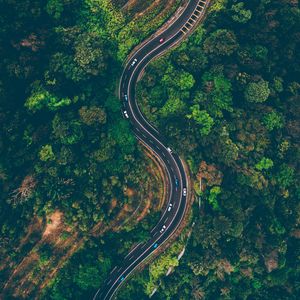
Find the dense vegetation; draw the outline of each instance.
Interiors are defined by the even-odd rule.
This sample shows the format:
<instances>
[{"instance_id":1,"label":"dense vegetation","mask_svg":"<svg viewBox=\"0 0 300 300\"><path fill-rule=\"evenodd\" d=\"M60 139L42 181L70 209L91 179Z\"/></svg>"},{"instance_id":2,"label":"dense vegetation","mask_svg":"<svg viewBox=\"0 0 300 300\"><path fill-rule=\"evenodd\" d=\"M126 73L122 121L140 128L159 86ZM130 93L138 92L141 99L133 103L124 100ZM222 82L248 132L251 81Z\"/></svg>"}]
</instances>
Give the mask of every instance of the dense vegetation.
<instances>
[{"instance_id":1,"label":"dense vegetation","mask_svg":"<svg viewBox=\"0 0 300 300\"><path fill-rule=\"evenodd\" d=\"M172 275L158 279L152 267L137 278L121 294L120 299L132 299L136 296L147 299L153 288L149 292L149 285L153 285L153 277L158 290L151 299L298 299L300 295L299 284L300 271L296 264L300 254L299 240L300 230L299 182L297 178L297 166L299 159L299 112L300 66L299 53L300 39L299 35L300 15L298 1L238 1L216 1L203 26L198 29L187 42L150 66L139 86L139 100L145 113L172 142L174 147L187 160L194 175L194 186L197 202L194 211L196 222L186 253ZM200 213L198 207L198 198L201 202ZM169 269L166 264L164 274Z\"/></svg>"},{"instance_id":2,"label":"dense vegetation","mask_svg":"<svg viewBox=\"0 0 300 300\"><path fill-rule=\"evenodd\" d=\"M296 263L299 258L300 218L298 170L299 150L299 99L300 83L299 37L300 14L298 0L215 0L205 22L186 42L149 66L138 88L138 100L145 114L168 138L173 147L188 163L193 175L196 199L193 211L194 226L190 239L181 239L141 274L134 277L119 295L119 299L148 299L154 288L158 288L152 299L296 299L300 297L299 284L300 271ZM147 170L148 163L121 114L121 105L115 93L123 62L130 50L158 27L174 10L180 1L161 0L151 11L146 9L153 1L140 1L123 11L124 0L0 0L0 52L2 58L0 64L0 198L0 297L18 298L12 289L1 293L13 270L30 251L40 259L38 265L28 277L37 282L39 274L55 254L55 244L40 245L38 234L23 247L23 240L36 217L46 221L55 210L62 212L65 225L73 228L77 241L83 237L84 242L39 297L45 299L88 299L103 282L113 266L121 260L133 244L146 238L149 230L159 216L151 214L135 228L126 225L122 232L108 231L104 236L91 234L91 228L108 228L121 209L132 201L126 189L139 190L150 176ZM186 251L179 263L177 257L186 242ZM170 266L176 268L171 276L164 276ZM61 240L66 239L73 231L64 230ZM26 297L35 297L37 289ZM161 10L169 4L167 12ZM138 198L132 206L140 204Z\"/></svg>"},{"instance_id":3,"label":"dense vegetation","mask_svg":"<svg viewBox=\"0 0 300 300\"><path fill-rule=\"evenodd\" d=\"M0 0L0 51L1 55L0 94L0 193L0 254L1 258L0 275L0 298L12 293L17 298L17 285L26 279L36 286L32 288L20 287L23 294L36 292L44 283L38 282L51 262L54 268L58 262L52 258L62 259L64 243L79 245L98 230L97 236L118 217L120 212L129 210L130 205L137 207L141 199L130 196L128 191L138 191L140 198L148 188L150 175L146 169L149 165L121 113L121 104L116 95L116 88L122 69L122 65L130 50L156 29L178 6L179 1L172 1L172 9L164 10L165 0L148 9L150 3L141 7L134 6L124 11L119 10L126 1L92 0L23 0ZM63 291L70 285L78 298L92 294L86 288L95 288L101 284L111 265L111 257L116 262L119 254L123 257L134 241L147 237L149 227L155 219L140 225L140 231L122 235L127 241L113 233L105 241L97 238L94 246L92 239L82 251L70 261L55 283L51 297L56 299L63 296ZM63 222L63 227L51 241L46 241L44 228L51 223L53 211L57 213L55 222ZM38 261L34 267L28 263L26 271L22 260L26 257L33 260L37 255ZM114 239L118 240L119 250L104 256L105 249L116 246ZM72 278L66 277L60 288L55 287L70 270ZM150 14L140 18L137 13L142 13L146 8ZM92 283L88 276L94 276L103 273ZM90 253L85 259L83 267L80 256ZM18 270L17 279L11 272ZM129 232L132 228L127 224L125 230ZM57 244L61 244L58 254ZM7 287L2 294L3 286Z\"/></svg>"}]
</instances>

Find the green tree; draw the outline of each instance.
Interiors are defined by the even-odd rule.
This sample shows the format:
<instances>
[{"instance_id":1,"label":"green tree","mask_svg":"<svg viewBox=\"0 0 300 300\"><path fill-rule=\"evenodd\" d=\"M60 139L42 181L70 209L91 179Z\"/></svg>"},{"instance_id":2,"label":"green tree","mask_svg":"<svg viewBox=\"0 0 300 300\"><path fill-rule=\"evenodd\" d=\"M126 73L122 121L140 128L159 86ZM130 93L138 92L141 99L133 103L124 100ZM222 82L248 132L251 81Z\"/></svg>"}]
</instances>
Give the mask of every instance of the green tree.
<instances>
[{"instance_id":1,"label":"green tree","mask_svg":"<svg viewBox=\"0 0 300 300\"><path fill-rule=\"evenodd\" d=\"M206 53L211 54L219 56L228 56L232 54L238 47L238 45L235 34L231 31L224 29L218 29L218 30L210 34L210 36L204 41L204 45L203 45L205 54Z\"/></svg>"},{"instance_id":2,"label":"green tree","mask_svg":"<svg viewBox=\"0 0 300 300\"><path fill-rule=\"evenodd\" d=\"M103 74L107 67L107 53L104 49L104 45L103 41L100 37L96 32L80 34L75 44L75 55L74 59L83 70L88 74L96 76L100 74Z\"/></svg>"},{"instance_id":3,"label":"green tree","mask_svg":"<svg viewBox=\"0 0 300 300\"><path fill-rule=\"evenodd\" d=\"M83 123L90 126L96 124L105 124L106 122L106 114L104 110L102 108L94 106L88 107L86 106L84 106L80 108L79 113L81 119Z\"/></svg>"},{"instance_id":4,"label":"green tree","mask_svg":"<svg viewBox=\"0 0 300 300\"><path fill-rule=\"evenodd\" d=\"M275 77L273 80L272 86L274 90L278 93L279 93L283 92L284 88L283 87L283 79L280 77Z\"/></svg>"},{"instance_id":5,"label":"green tree","mask_svg":"<svg viewBox=\"0 0 300 300\"><path fill-rule=\"evenodd\" d=\"M102 277L99 268L96 266L91 266L81 265L80 264L78 273L74 276L74 281L81 289L86 290L93 288L95 289L98 288L101 282Z\"/></svg>"},{"instance_id":6,"label":"green tree","mask_svg":"<svg viewBox=\"0 0 300 300\"><path fill-rule=\"evenodd\" d=\"M126 121L122 119L114 123L112 128L110 130L110 136L119 146L122 152L126 153L127 154L133 153L136 144L136 140L131 131L130 128L129 122Z\"/></svg>"},{"instance_id":7,"label":"green tree","mask_svg":"<svg viewBox=\"0 0 300 300\"><path fill-rule=\"evenodd\" d=\"M209 193L208 200L208 201L214 210L218 210L219 209L219 205L217 199L218 195L221 194L221 188L219 186L215 186L211 188Z\"/></svg>"},{"instance_id":8,"label":"green tree","mask_svg":"<svg viewBox=\"0 0 300 300\"><path fill-rule=\"evenodd\" d=\"M171 66L172 67L168 67L168 69L162 79L162 83L166 85L169 88L175 88L181 91L190 90L193 86L195 84L195 80L192 74L189 73L184 71L179 72L177 71Z\"/></svg>"},{"instance_id":9,"label":"green tree","mask_svg":"<svg viewBox=\"0 0 300 300\"><path fill-rule=\"evenodd\" d=\"M283 119L276 111L272 111L264 116L263 121L264 124L269 131L271 131L275 129L279 129L283 127Z\"/></svg>"},{"instance_id":10,"label":"green tree","mask_svg":"<svg viewBox=\"0 0 300 300\"><path fill-rule=\"evenodd\" d=\"M239 23L245 24L246 23L251 19L252 15L252 14L251 10L244 9L244 3L242 2L240 2L232 6L231 9L233 13L232 18L235 21Z\"/></svg>"},{"instance_id":11,"label":"green tree","mask_svg":"<svg viewBox=\"0 0 300 300\"><path fill-rule=\"evenodd\" d=\"M256 169L261 171L264 170L268 170L268 169L273 167L273 161L271 159L263 157L255 166Z\"/></svg>"},{"instance_id":12,"label":"green tree","mask_svg":"<svg viewBox=\"0 0 300 300\"><path fill-rule=\"evenodd\" d=\"M53 120L52 123L53 134L55 138L59 140L62 144L66 145L70 145L78 143L82 138L83 134L80 121L75 119L68 120L67 117L64 121L59 115L56 115Z\"/></svg>"},{"instance_id":13,"label":"green tree","mask_svg":"<svg viewBox=\"0 0 300 300\"><path fill-rule=\"evenodd\" d=\"M40 159L43 161L53 161L55 158L55 156L52 149L52 146L48 144L48 145L43 146L40 151L39 154Z\"/></svg>"},{"instance_id":14,"label":"green tree","mask_svg":"<svg viewBox=\"0 0 300 300\"><path fill-rule=\"evenodd\" d=\"M66 78L71 80L75 82L79 82L87 79L87 75L84 71L74 60L73 56L71 55L58 52L52 55L50 64L51 68L51 70L55 73L59 73L63 74Z\"/></svg>"},{"instance_id":15,"label":"green tree","mask_svg":"<svg viewBox=\"0 0 300 300\"><path fill-rule=\"evenodd\" d=\"M203 88L206 92L204 97L200 93L199 99L195 100L200 103L204 102L206 108L209 113L214 117L223 117L223 111L227 111L231 112L233 111L232 106L232 86L229 80L222 75L224 74L217 74L213 71L211 72L206 72L202 77L203 84Z\"/></svg>"},{"instance_id":16,"label":"green tree","mask_svg":"<svg viewBox=\"0 0 300 300\"><path fill-rule=\"evenodd\" d=\"M258 82L253 82L249 83L245 91L245 99L249 102L253 102L258 103L265 102L268 98L270 94L270 91L269 86L267 81L261 80Z\"/></svg>"},{"instance_id":17,"label":"green tree","mask_svg":"<svg viewBox=\"0 0 300 300\"><path fill-rule=\"evenodd\" d=\"M186 117L195 121L198 126L199 124L200 128L200 134L204 136L209 134L213 125L214 125L214 121L208 113L204 110L200 110L200 107L197 103L190 108L191 112L192 113L186 116Z\"/></svg>"},{"instance_id":18,"label":"green tree","mask_svg":"<svg viewBox=\"0 0 300 300\"><path fill-rule=\"evenodd\" d=\"M293 184L294 180L294 176L295 170L291 167L286 164L282 164L280 167L279 172L276 177L277 179L278 184L283 188L287 188L291 186Z\"/></svg>"},{"instance_id":19,"label":"green tree","mask_svg":"<svg viewBox=\"0 0 300 300\"><path fill-rule=\"evenodd\" d=\"M48 0L46 7L46 10L48 14L53 16L54 19L58 19L60 18L62 13L64 9L64 4L62 0Z\"/></svg>"},{"instance_id":20,"label":"green tree","mask_svg":"<svg viewBox=\"0 0 300 300\"><path fill-rule=\"evenodd\" d=\"M185 107L185 103L179 99L177 98L172 98L169 98L162 108L160 110L160 115L163 117L167 117L171 116L175 114L181 114L183 111Z\"/></svg>"},{"instance_id":21,"label":"green tree","mask_svg":"<svg viewBox=\"0 0 300 300\"><path fill-rule=\"evenodd\" d=\"M47 108L52 111L55 111L62 107L70 105L72 101L68 98L67 97L63 98L60 98L52 94L41 86L40 83L37 82L34 87L34 89L31 96L26 100L25 105L30 111L35 112L44 108Z\"/></svg>"}]
</instances>

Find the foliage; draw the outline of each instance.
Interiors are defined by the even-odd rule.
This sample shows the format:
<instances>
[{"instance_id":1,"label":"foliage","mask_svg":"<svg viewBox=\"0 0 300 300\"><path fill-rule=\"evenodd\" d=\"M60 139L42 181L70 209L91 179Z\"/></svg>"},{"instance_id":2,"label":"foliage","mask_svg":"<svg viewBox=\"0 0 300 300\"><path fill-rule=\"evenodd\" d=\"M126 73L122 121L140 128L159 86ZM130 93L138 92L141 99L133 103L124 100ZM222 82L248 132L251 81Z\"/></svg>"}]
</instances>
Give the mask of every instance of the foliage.
<instances>
[{"instance_id":1,"label":"foliage","mask_svg":"<svg viewBox=\"0 0 300 300\"><path fill-rule=\"evenodd\" d=\"M0 153L0 206L1 256L6 262L0 272L1 297L4 286L20 262L25 258L41 237L42 232L34 233L34 239L28 233L30 223L37 218L42 222L56 209L63 213L65 226L72 232L76 232L78 240L91 240L91 231L96 224L103 229L115 219L124 206L138 206L140 200L138 196L128 197L124 194L126 189L137 190L142 194L144 189L148 189L149 171L148 164L132 132L128 121L122 119L120 102L116 95L116 86L122 71L122 64L130 51L151 32L157 29L178 6L180 1L174 1L170 10L165 10L163 6L149 7L150 15L132 16L125 10L120 10L111 0L73 0L21 1L0 1L1 18L0 40L1 44L0 81L0 125L1 130ZM95 263L96 256L79 261L70 259L58 277L52 280L46 299L81 298L91 298L95 288L102 284L111 265L107 255L102 253L105 258L101 263ZM25 271L24 277L16 279L14 285L33 283L33 289L26 287L29 298L36 297L42 279L50 275L42 271L49 265L61 267L61 262L70 255L69 251L60 256L56 248L46 256L44 252L37 266ZM140 227L136 235L142 240L148 237ZM124 248L121 254L115 253L111 260L115 262L117 255L123 255L128 248ZM31 239L23 247L22 242L27 236ZM181 80L189 79L191 86L193 78L184 76ZM147 25L144 32L139 28L143 23ZM115 201L119 204L115 207L111 204ZM66 244L70 239L64 235ZM17 291L4 291L9 294Z\"/></svg>"},{"instance_id":2,"label":"foliage","mask_svg":"<svg viewBox=\"0 0 300 300\"><path fill-rule=\"evenodd\" d=\"M196 105L191 106L191 114L186 116L188 117L187 118L194 120L200 127L200 134L204 136L209 134L214 123L213 119L210 116L205 110L200 110L200 106L196 104Z\"/></svg>"},{"instance_id":3,"label":"foliage","mask_svg":"<svg viewBox=\"0 0 300 300\"><path fill-rule=\"evenodd\" d=\"M43 161L50 161L55 159L55 156L53 152L52 147L51 145L46 145L42 147L39 153L40 159Z\"/></svg>"},{"instance_id":4,"label":"foliage","mask_svg":"<svg viewBox=\"0 0 300 300\"><path fill-rule=\"evenodd\" d=\"M263 157L255 166L255 168L259 170L260 171L264 170L268 170L269 168L273 167L273 161L271 159Z\"/></svg>"},{"instance_id":5,"label":"foliage","mask_svg":"<svg viewBox=\"0 0 300 300\"><path fill-rule=\"evenodd\" d=\"M151 282L149 269L142 276L134 279L140 284L136 290L133 282L124 291L129 299L134 294L144 299L155 287L159 287L152 299L297 299L299 270L295 267L295 260L299 253L299 181L296 174L299 151L298 137L299 133L299 62L297 49L299 42L299 21L300 11L297 3L290 1L243 1L229 0L225 1L213 1L205 22L201 27L201 41L197 40L197 34L193 35L179 47L150 65L138 87L138 99L145 114L165 135L174 150L187 160L193 174L195 192L200 199L193 209L195 225L184 256L170 277L161 274L158 285ZM194 83L183 91L171 81L162 83L162 78L171 77L170 71L175 72L188 72L194 77ZM185 108L176 117L171 110L162 118L159 112L171 95L179 95Z\"/></svg>"},{"instance_id":6,"label":"foliage","mask_svg":"<svg viewBox=\"0 0 300 300\"><path fill-rule=\"evenodd\" d=\"M46 90L41 86L37 85L34 89L31 96L26 100L25 105L30 111L35 112L43 108L47 108L52 111L58 110L61 107L67 106L71 104L71 101L68 97L60 99Z\"/></svg>"},{"instance_id":7,"label":"foliage","mask_svg":"<svg viewBox=\"0 0 300 300\"><path fill-rule=\"evenodd\" d=\"M201 205L193 208L195 224L183 258L178 263L177 254L183 248L176 243L174 252L163 255L123 290L119 299L146 299L154 287L159 286L152 299L296 299L299 294L299 269L295 266L299 253L299 182L297 176L299 117L299 6L297 1L263 0L248 1L218 0L213 2L204 24L178 47L149 65L138 87L137 98L145 116L154 123L175 151L189 163ZM49 212L60 209L67 225L88 242L70 258L44 291L40 299L91 299L115 265L119 265L132 246L148 237L149 229L160 217L152 214L136 228L106 234L94 240L89 231L96 226L107 229L122 209L137 207L139 199L125 195L127 189L141 190L147 186L148 166L126 120L121 117L121 104L115 93L123 62L133 48L157 29L182 1L176 1L167 9L168 1L135 1L150 8L146 14L118 8L125 2L105 0L21 1L0 1L1 18L0 107L1 140L0 145L0 232L0 252L4 267L0 272L1 289L39 237L32 240L27 250L21 245L33 216L44 221ZM52 263L52 249L44 249L38 258L38 269ZM171 276L163 276L169 266L176 266ZM32 279L35 290L28 298L40 297L34 293L39 289ZM37 269L32 269L28 274L34 278ZM20 296L11 291L7 298Z\"/></svg>"},{"instance_id":8,"label":"foliage","mask_svg":"<svg viewBox=\"0 0 300 300\"><path fill-rule=\"evenodd\" d=\"M167 100L167 101L161 109L160 112L161 116L165 117L172 114L177 114L183 111L184 107L185 107L184 102L177 98L173 99L171 98Z\"/></svg>"},{"instance_id":9,"label":"foliage","mask_svg":"<svg viewBox=\"0 0 300 300\"><path fill-rule=\"evenodd\" d=\"M272 111L264 116L263 121L267 129L271 131L274 129L278 129L282 128L284 124L283 125L283 120L281 116L277 113L274 111Z\"/></svg>"},{"instance_id":10,"label":"foliage","mask_svg":"<svg viewBox=\"0 0 300 300\"><path fill-rule=\"evenodd\" d=\"M267 82L263 80L258 81L260 82L253 82L249 83L245 91L245 99L250 102L258 102L256 103L264 102L267 100L270 94L270 90Z\"/></svg>"},{"instance_id":11,"label":"foliage","mask_svg":"<svg viewBox=\"0 0 300 300\"><path fill-rule=\"evenodd\" d=\"M231 31L230 31L223 29L218 29L218 30L214 32L209 35L204 42L203 47L205 53L213 55L224 56L228 56L232 54L238 47L235 34Z\"/></svg>"},{"instance_id":12,"label":"foliage","mask_svg":"<svg viewBox=\"0 0 300 300\"><path fill-rule=\"evenodd\" d=\"M214 210L217 210L219 207L217 200L217 196L221 193L221 188L219 186L215 186L210 189L210 193L208 199L208 201L212 206Z\"/></svg>"},{"instance_id":13,"label":"foliage","mask_svg":"<svg viewBox=\"0 0 300 300\"><path fill-rule=\"evenodd\" d=\"M239 2L231 7L232 10L234 14L232 15L232 19L237 22L240 23L246 23L251 19L252 15L252 14L251 10L244 9L244 2Z\"/></svg>"}]
</instances>

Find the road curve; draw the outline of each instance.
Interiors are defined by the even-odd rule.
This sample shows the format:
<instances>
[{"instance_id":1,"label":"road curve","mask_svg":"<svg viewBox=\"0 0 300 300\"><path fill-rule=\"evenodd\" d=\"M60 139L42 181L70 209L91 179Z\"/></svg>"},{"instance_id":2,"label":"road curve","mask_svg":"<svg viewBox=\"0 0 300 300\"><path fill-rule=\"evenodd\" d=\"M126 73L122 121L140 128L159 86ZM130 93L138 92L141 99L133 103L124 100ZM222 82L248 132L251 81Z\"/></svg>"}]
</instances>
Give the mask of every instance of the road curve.
<instances>
[{"instance_id":1,"label":"road curve","mask_svg":"<svg viewBox=\"0 0 300 300\"><path fill-rule=\"evenodd\" d=\"M190 0L178 18L165 30L151 39L132 55L124 69L120 82L119 92L119 96L123 104L123 111L124 117L130 121L132 129L135 135L142 143L153 151L160 159L163 163L168 175L169 187L168 193L169 197L167 206L159 221L152 230L150 239L147 242L136 245L124 259L121 265L117 266L113 269L101 288L97 291L93 299L98 299L107 300L112 298L119 287L123 284L126 279L138 266L164 243L176 230L181 223L185 213L187 203L188 183L185 171L182 163L178 155L171 150L163 137L145 118L141 112L135 100L135 87L139 76L144 69L151 60L173 46L185 36L193 27L202 16L205 10L209 0Z\"/></svg>"}]
</instances>

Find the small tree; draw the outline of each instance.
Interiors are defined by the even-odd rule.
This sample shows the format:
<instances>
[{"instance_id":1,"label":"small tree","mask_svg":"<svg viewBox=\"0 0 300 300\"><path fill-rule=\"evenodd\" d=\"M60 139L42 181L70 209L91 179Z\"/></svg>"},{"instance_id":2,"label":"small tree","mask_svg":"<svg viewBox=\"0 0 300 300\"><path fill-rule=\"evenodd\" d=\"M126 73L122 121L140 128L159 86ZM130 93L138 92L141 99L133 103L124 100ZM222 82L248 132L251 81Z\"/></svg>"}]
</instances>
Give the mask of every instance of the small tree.
<instances>
[{"instance_id":1,"label":"small tree","mask_svg":"<svg viewBox=\"0 0 300 300\"><path fill-rule=\"evenodd\" d=\"M55 159L55 156L52 149L52 146L48 144L48 145L43 146L40 151L39 154L40 160L45 161L51 161Z\"/></svg>"},{"instance_id":2,"label":"small tree","mask_svg":"<svg viewBox=\"0 0 300 300\"><path fill-rule=\"evenodd\" d=\"M218 210L219 209L219 205L217 199L218 196L221 192L221 188L219 186L215 186L211 188L210 193L208 197L208 201L211 205L214 210Z\"/></svg>"},{"instance_id":3,"label":"small tree","mask_svg":"<svg viewBox=\"0 0 300 300\"><path fill-rule=\"evenodd\" d=\"M233 13L232 18L235 21L239 23L245 24L246 23L251 19L252 15L252 14L251 10L248 10L244 9L244 5L243 1L232 6L231 9Z\"/></svg>"},{"instance_id":4,"label":"small tree","mask_svg":"<svg viewBox=\"0 0 300 300\"><path fill-rule=\"evenodd\" d=\"M255 166L256 169L261 171L264 170L268 170L269 168L273 167L273 161L271 159L263 157L260 162L258 162Z\"/></svg>"},{"instance_id":5,"label":"small tree","mask_svg":"<svg viewBox=\"0 0 300 300\"><path fill-rule=\"evenodd\" d=\"M190 108L191 112L192 113L186 116L189 119L193 119L196 123L196 124L200 125L200 134L204 136L209 134L213 125L214 125L214 121L212 117L204 110L200 110L200 106L198 104L194 105Z\"/></svg>"},{"instance_id":6,"label":"small tree","mask_svg":"<svg viewBox=\"0 0 300 300\"><path fill-rule=\"evenodd\" d=\"M269 131L272 131L274 129L279 129L283 127L283 120L281 116L277 113L274 111L265 115L263 119L263 122L266 127Z\"/></svg>"},{"instance_id":7,"label":"small tree","mask_svg":"<svg viewBox=\"0 0 300 300\"><path fill-rule=\"evenodd\" d=\"M90 126L96 124L105 124L106 122L106 114L104 110L99 107L93 106L90 107L84 106L80 108L79 113L81 119L83 123Z\"/></svg>"},{"instance_id":8,"label":"small tree","mask_svg":"<svg viewBox=\"0 0 300 300\"><path fill-rule=\"evenodd\" d=\"M261 80L258 82L253 82L249 83L245 91L245 99L249 102L261 103L266 101L268 98L270 94L270 91L269 86L267 81Z\"/></svg>"},{"instance_id":9,"label":"small tree","mask_svg":"<svg viewBox=\"0 0 300 300\"><path fill-rule=\"evenodd\" d=\"M170 116L171 115L182 113L185 107L185 103L182 101L180 99L171 97L167 101L161 109L160 112L161 116L166 117Z\"/></svg>"},{"instance_id":10,"label":"small tree","mask_svg":"<svg viewBox=\"0 0 300 300\"><path fill-rule=\"evenodd\" d=\"M70 105L72 101L68 98L60 98L54 95L48 91L37 82L34 87L31 96L27 99L25 103L25 107L29 109L30 111L35 112L44 108L47 108L52 111L55 111L62 107Z\"/></svg>"},{"instance_id":11,"label":"small tree","mask_svg":"<svg viewBox=\"0 0 300 300\"><path fill-rule=\"evenodd\" d=\"M225 29L219 29L211 34L204 42L204 52L210 54L214 54L220 56L228 56L232 54L238 47L238 43L237 43L235 34L231 31L229 31Z\"/></svg>"}]
</instances>

